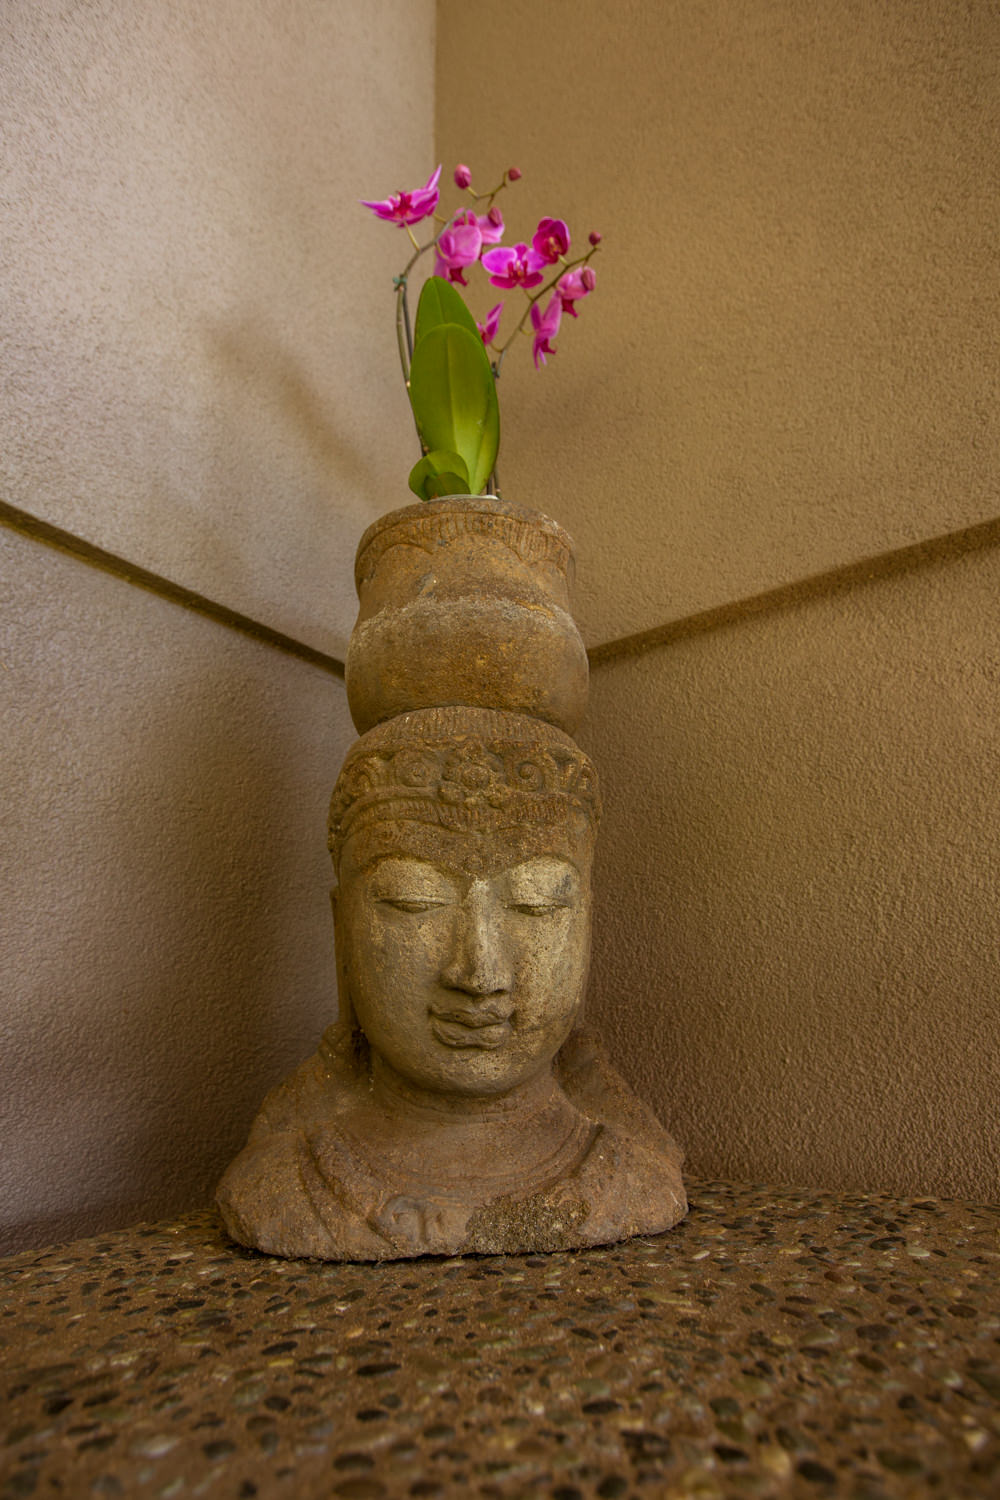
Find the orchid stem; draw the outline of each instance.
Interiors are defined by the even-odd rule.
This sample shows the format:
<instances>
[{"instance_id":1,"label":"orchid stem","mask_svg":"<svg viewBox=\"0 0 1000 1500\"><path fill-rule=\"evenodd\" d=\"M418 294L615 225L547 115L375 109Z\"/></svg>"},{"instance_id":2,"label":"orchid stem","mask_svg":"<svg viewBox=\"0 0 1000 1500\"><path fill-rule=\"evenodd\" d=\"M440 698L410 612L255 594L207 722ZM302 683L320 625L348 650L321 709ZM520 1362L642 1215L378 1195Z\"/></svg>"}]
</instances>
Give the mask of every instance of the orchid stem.
<instances>
[{"instance_id":1,"label":"orchid stem","mask_svg":"<svg viewBox=\"0 0 1000 1500\"><path fill-rule=\"evenodd\" d=\"M410 367L412 360L412 339L408 309L406 274L394 279L397 300L396 319L397 340L404 382L408 398L410 389ZM415 412L413 412L415 425L422 456L426 450Z\"/></svg>"},{"instance_id":2,"label":"orchid stem","mask_svg":"<svg viewBox=\"0 0 1000 1500\"><path fill-rule=\"evenodd\" d=\"M556 286L562 275L578 266L587 264L596 252L598 247L593 247L587 254L572 261L563 263L557 275L549 282L541 287L533 294L526 291L528 306L505 344L501 347L496 367L497 374L504 355L519 333L524 332L524 324L529 318L532 306Z\"/></svg>"},{"instance_id":3,"label":"orchid stem","mask_svg":"<svg viewBox=\"0 0 1000 1500\"><path fill-rule=\"evenodd\" d=\"M403 313L406 342L410 362L412 365L413 349L413 340L410 316L408 302L408 289L404 286L403 297Z\"/></svg>"},{"instance_id":4,"label":"orchid stem","mask_svg":"<svg viewBox=\"0 0 1000 1500\"><path fill-rule=\"evenodd\" d=\"M404 382L409 390L409 373L412 356L412 342L410 333L407 302L407 279L405 274L393 279L396 290L396 325L397 341Z\"/></svg>"}]
</instances>

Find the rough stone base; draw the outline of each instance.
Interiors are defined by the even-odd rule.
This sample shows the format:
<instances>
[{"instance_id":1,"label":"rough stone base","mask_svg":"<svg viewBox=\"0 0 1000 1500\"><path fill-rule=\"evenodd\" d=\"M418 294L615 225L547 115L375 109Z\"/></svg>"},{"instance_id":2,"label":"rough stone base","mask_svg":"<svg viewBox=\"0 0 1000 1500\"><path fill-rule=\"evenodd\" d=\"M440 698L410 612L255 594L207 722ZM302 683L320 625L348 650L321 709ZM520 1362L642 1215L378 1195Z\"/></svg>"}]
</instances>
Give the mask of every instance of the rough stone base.
<instances>
[{"instance_id":1,"label":"rough stone base","mask_svg":"<svg viewBox=\"0 0 1000 1500\"><path fill-rule=\"evenodd\" d=\"M668 1234L600 1249L537 1255L343 1265L273 1259L231 1245L210 1213L19 1255L0 1264L0 1389L3 1395L0 1498L218 1495L360 1500L467 1495L489 1500L637 1500L641 1497L941 1497L974 1500L1000 1493L1000 1210L952 1203L694 1183L689 1218Z\"/></svg>"}]
</instances>

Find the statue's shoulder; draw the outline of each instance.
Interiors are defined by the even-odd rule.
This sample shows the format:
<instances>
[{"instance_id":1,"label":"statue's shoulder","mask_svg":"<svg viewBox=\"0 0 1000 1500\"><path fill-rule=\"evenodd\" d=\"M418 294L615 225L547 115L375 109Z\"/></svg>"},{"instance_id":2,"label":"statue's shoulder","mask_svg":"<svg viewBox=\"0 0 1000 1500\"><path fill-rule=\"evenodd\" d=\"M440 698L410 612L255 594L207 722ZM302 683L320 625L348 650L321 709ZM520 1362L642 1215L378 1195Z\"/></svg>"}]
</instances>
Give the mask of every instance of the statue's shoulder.
<instances>
[{"instance_id":1,"label":"statue's shoulder","mask_svg":"<svg viewBox=\"0 0 1000 1500\"><path fill-rule=\"evenodd\" d=\"M651 1149L672 1159L679 1170L683 1162L684 1153L650 1108L640 1099L611 1062L599 1034L589 1027L581 1026L573 1031L556 1058L555 1075L564 1092L577 1109L594 1121L617 1129L620 1134L648 1144Z\"/></svg>"},{"instance_id":2,"label":"statue's shoulder","mask_svg":"<svg viewBox=\"0 0 1000 1500\"><path fill-rule=\"evenodd\" d=\"M598 1126L586 1155L574 1173L572 1186L591 1205L587 1228L591 1243L609 1242L637 1234L662 1232L678 1222L688 1210L681 1170L683 1153L675 1140L612 1065L596 1032L581 1028L574 1032L557 1059L556 1074L565 1093L576 1108Z\"/></svg>"},{"instance_id":3,"label":"statue's shoulder","mask_svg":"<svg viewBox=\"0 0 1000 1500\"><path fill-rule=\"evenodd\" d=\"M687 1212L687 1201L681 1172L675 1153L664 1149L660 1141L619 1125L599 1126L587 1155L566 1187L577 1191L590 1208L586 1225L589 1244L609 1243L636 1235L661 1233L679 1222Z\"/></svg>"},{"instance_id":4,"label":"statue's shoulder","mask_svg":"<svg viewBox=\"0 0 1000 1500\"><path fill-rule=\"evenodd\" d=\"M576 1147L574 1159L560 1166L557 1176L540 1190L501 1194L478 1207L470 1218L462 1251L497 1254L534 1250L557 1250L612 1243L641 1234L657 1234L670 1228L686 1215L687 1203L681 1170L683 1154L675 1141L609 1062L599 1036L580 1027L572 1034L557 1056L554 1072L567 1117L576 1122L568 1137Z\"/></svg>"},{"instance_id":5,"label":"statue's shoulder","mask_svg":"<svg viewBox=\"0 0 1000 1500\"><path fill-rule=\"evenodd\" d=\"M246 1146L229 1167L217 1188L216 1201L228 1233L241 1244L275 1255L343 1260L384 1258L388 1248L382 1235L370 1224L366 1175L337 1126L340 1119L349 1118L359 1083L336 1049L336 1039L326 1037L317 1052L267 1095L254 1121ZM317 1144L322 1141L323 1171L317 1159Z\"/></svg>"},{"instance_id":6,"label":"statue's shoulder","mask_svg":"<svg viewBox=\"0 0 1000 1500\"><path fill-rule=\"evenodd\" d=\"M356 1084L334 1028L330 1028L324 1035L317 1050L266 1095L251 1126L249 1141L252 1145L273 1134L308 1129L314 1125L324 1123L347 1107Z\"/></svg>"}]
</instances>

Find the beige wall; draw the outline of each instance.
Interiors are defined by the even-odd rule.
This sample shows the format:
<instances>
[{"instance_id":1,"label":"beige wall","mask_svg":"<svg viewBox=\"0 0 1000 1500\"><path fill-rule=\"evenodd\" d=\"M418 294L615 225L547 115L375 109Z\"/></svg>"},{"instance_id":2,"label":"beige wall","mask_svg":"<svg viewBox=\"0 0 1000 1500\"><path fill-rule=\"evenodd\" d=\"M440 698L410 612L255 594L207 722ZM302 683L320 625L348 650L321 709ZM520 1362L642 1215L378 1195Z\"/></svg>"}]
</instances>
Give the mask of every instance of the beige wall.
<instances>
[{"instance_id":1,"label":"beige wall","mask_svg":"<svg viewBox=\"0 0 1000 1500\"><path fill-rule=\"evenodd\" d=\"M526 175L507 205L522 234L542 212L565 216L578 237L603 230L597 293L562 331L548 369L504 366L504 495L551 511L576 535L579 552L578 616L589 645L651 631L667 642L638 655L599 654L585 739L608 781L592 997L623 1067L679 1130L695 1171L767 1179L1000 1197L1000 924L997 899L997 525L992 550L866 582L856 563L951 534L1000 515L1000 290L995 230L1000 186L1000 13L991 2L898 4L629 0L615 7L439 0L437 137L446 166L462 159L487 181L514 162ZM830 574L793 605L760 614L755 596ZM489 70L489 109L481 106L475 57ZM730 623L699 634L706 610Z\"/></svg>"},{"instance_id":2,"label":"beige wall","mask_svg":"<svg viewBox=\"0 0 1000 1500\"><path fill-rule=\"evenodd\" d=\"M0 1023L0 1247L7 1248L173 1212L207 1200L224 1165L239 1147L263 1091L306 1054L337 1009L324 820L332 781L353 734L342 683L330 675L8 529L0 528L0 570L11 600L0 625L5 751L0 908L3 914L4 978Z\"/></svg>"},{"instance_id":3,"label":"beige wall","mask_svg":"<svg viewBox=\"0 0 1000 1500\"><path fill-rule=\"evenodd\" d=\"M586 734L609 784L592 1002L624 1067L677 1126L697 1171L997 1196L996 551L837 587L771 613L741 614L748 596L997 516L997 13L994 5L708 4L439 1L422 0L229 0L148 7L14 0L0 21L4 172L0 506L15 507L299 641L342 656L354 611L350 561L362 525L404 499L412 443L385 313L402 240L355 206L464 158L486 177L515 162L526 174L508 214L515 228L550 210L605 233L599 288L544 373L510 362L504 377L504 492L564 520L580 542L580 619L590 644L675 623L672 643L598 667ZM322 812L351 731L336 676L5 526L0 701L5 722L2 1243L11 1246L201 1203L268 1083L307 1050L333 1003ZM733 617L714 633L685 632L685 618L718 606Z\"/></svg>"},{"instance_id":4,"label":"beige wall","mask_svg":"<svg viewBox=\"0 0 1000 1500\"><path fill-rule=\"evenodd\" d=\"M515 162L526 175L507 195L511 225L529 234L541 212L563 215L581 243L592 226L604 232L597 292L574 322L565 319L556 358L536 374L528 357L504 365L502 465L505 496L549 510L573 532L580 550L579 617L590 645L997 515L1000 406L996 208L1000 195L1000 14L992 0L809 4L799 0L625 0L621 3L439 0L437 108L439 153L448 166L464 160L487 182Z\"/></svg>"},{"instance_id":5,"label":"beige wall","mask_svg":"<svg viewBox=\"0 0 1000 1500\"><path fill-rule=\"evenodd\" d=\"M371 518L405 498L412 443L393 347L391 282L400 242L356 204L426 174L432 153L434 10L430 0L180 0L153 5L12 0L0 18L2 377L0 419L0 709L3 717L0 1245L11 1247L203 1203L268 1085L308 1051L335 1008L325 815L331 785L353 732L337 677L10 528L16 509L116 555L119 574L140 567L333 656L342 655L356 607L351 570L356 537Z\"/></svg>"},{"instance_id":6,"label":"beige wall","mask_svg":"<svg viewBox=\"0 0 1000 1500\"><path fill-rule=\"evenodd\" d=\"M357 202L422 178L432 152L433 0L171 0L171 4L58 4L53 0L10 0L0 16L0 108L3 120L2 340L5 381L0 416L0 498L340 658L354 617L353 539L372 518L406 499L412 440L394 346L392 285L403 236L373 219Z\"/></svg>"},{"instance_id":7,"label":"beige wall","mask_svg":"<svg viewBox=\"0 0 1000 1500\"><path fill-rule=\"evenodd\" d=\"M1000 1194L1000 835L998 703L1000 684L1000 547L764 614L596 669L584 741L603 771L607 816L597 875L592 1008L626 1072L674 1126L698 1175L996 1199Z\"/></svg>"}]
</instances>

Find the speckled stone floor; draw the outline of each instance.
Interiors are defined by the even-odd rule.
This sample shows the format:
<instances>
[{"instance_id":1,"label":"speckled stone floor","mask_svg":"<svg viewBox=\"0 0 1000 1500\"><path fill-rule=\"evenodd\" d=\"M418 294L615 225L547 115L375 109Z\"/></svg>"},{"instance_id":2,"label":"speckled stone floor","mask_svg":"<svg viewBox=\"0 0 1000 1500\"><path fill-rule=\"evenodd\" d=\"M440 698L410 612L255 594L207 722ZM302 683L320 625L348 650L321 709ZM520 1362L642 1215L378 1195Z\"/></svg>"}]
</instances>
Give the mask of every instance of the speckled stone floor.
<instances>
[{"instance_id":1,"label":"speckled stone floor","mask_svg":"<svg viewBox=\"0 0 1000 1500\"><path fill-rule=\"evenodd\" d=\"M411 1261L371 1266L284 1262L232 1247L209 1214L114 1233L0 1261L0 1390L3 1400L1 1497L286 1497L292 1500L452 1496L570 1500L659 1497L959 1497L1000 1496L1000 1208L695 1182L690 1217L676 1231L610 1248L540 1256Z\"/></svg>"}]
</instances>

